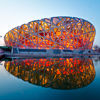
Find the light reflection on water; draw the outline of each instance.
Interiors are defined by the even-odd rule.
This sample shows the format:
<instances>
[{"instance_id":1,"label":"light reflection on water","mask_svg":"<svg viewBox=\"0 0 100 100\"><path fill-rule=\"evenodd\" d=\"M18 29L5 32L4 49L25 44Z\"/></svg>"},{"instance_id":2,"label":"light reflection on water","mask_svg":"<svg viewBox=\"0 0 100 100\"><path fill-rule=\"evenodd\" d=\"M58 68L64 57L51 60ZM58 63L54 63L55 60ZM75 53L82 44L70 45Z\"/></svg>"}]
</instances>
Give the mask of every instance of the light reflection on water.
<instances>
[{"instance_id":1,"label":"light reflection on water","mask_svg":"<svg viewBox=\"0 0 100 100\"><path fill-rule=\"evenodd\" d=\"M31 59L13 59L9 61L6 60L8 59L4 59L4 61L0 63L0 100L59 100L63 99L72 100L100 100L100 60L97 58L88 58L84 57L86 58L55 58Z\"/></svg>"},{"instance_id":2,"label":"light reflection on water","mask_svg":"<svg viewBox=\"0 0 100 100\"><path fill-rule=\"evenodd\" d=\"M88 85L94 80L95 76L95 68L92 59L88 58L46 58L48 59L45 58L41 59L17 59L10 61L5 61L5 65L4 63L5 68L8 72L16 77L17 77L34 85L36 85L44 87L48 87L54 89L63 89L61 90L70 89L75 89L84 87Z\"/></svg>"}]
</instances>

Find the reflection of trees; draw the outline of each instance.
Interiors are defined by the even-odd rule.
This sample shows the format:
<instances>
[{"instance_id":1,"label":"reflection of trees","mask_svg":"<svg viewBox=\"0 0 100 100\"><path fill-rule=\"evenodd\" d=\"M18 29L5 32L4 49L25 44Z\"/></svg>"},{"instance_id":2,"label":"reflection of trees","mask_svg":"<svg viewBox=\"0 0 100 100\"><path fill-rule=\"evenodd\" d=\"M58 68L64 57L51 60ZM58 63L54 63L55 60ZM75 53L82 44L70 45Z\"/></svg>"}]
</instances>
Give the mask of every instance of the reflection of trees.
<instances>
[{"instance_id":1,"label":"reflection of trees","mask_svg":"<svg viewBox=\"0 0 100 100\"><path fill-rule=\"evenodd\" d=\"M49 87L59 89L68 89L79 88L87 85L91 83L94 79L95 75L95 71L93 63L91 59L87 59L73 58L52 58L48 59L30 59L20 60L16 60L5 62L5 67L8 72L19 78L20 78L25 81L29 81L30 83L46 87Z\"/></svg>"},{"instance_id":2,"label":"reflection of trees","mask_svg":"<svg viewBox=\"0 0 100 100\"><path fill-rule=\"evenodd\" d=\"M97 45L96 44L93 48L96 52L100 53L100 47Z\"/></svg>"},{"instance_id":3,"label":"reflection of trees","mask_svg":"<svg viewBox=\"0 0 100 100\"><path fill-rule=\"evenodd\" d=\"M97 56L94 56L93 60L96 62L100 62L100 56L99 55L95 55Z\"/></svg>"}]
</instances>

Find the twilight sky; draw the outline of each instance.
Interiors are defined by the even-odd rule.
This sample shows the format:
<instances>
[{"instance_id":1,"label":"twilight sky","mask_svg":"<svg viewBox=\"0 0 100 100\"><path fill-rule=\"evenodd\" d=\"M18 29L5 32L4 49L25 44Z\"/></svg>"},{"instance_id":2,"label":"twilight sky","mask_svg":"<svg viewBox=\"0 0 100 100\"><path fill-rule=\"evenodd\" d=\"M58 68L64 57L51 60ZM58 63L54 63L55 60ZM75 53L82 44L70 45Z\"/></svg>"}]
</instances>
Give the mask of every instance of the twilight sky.
<instances>
[{"instance_id":1,"label":"twilight sky","mask_svg":"<svg viewBox=\"0 0 100 100\"><path fill-rule=\"evenodd\" d=\"M57 16L69 16L82 18L87 20L93 24L95 26L96 30L96 35L94 44L96 44L100 46L100 13L100 0L0 0L0 35L4 36L9 30L15 27L28 22L33 20L37 20L43 18L47 18ZM0 38L0 45L4 44L2 38Z\"/></svg>"}]
</instances>

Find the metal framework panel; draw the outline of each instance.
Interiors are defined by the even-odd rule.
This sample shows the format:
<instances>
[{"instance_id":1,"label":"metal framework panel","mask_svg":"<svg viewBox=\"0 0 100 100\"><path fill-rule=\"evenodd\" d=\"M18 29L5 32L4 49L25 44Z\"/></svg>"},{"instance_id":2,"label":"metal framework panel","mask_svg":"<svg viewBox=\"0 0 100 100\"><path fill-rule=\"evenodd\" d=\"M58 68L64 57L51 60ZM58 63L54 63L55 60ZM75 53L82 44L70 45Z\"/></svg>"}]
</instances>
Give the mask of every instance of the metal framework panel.
<instances>
[{"instance_id":1,"label":"metal framework panel","mask_svg":"<svg viewBox=\"0 0 100 100\"><path fill-rule=\"evenodd\" d=\"M42 49L58 49L73 50L77 49L80 50L91 49L92 47L95 36L95 29L93 25L89 22L83 19L74 17L52 17L50 18L46 18L39 20L32 21L26 24L24 24L15 28L14 28L8 32L6 34L4 38L5 42L6 45L9 46L21 48L25 48Z\"/></svg>"}]
</instances>

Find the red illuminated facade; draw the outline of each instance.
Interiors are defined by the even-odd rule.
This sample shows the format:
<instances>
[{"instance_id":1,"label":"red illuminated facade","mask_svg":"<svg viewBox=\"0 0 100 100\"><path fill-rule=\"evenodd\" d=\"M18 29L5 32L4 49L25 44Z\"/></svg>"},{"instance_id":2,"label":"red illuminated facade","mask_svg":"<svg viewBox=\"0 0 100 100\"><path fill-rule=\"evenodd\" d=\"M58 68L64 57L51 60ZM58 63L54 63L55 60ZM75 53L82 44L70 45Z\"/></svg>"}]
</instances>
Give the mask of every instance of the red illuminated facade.
<instances>
[{"instance_id":1,"label":"red illuminated facade","mask_svg":"<svg viewBox=\"0 0 100 100\"><path fill-rule=\"evenodd\" d=\"M35 20L28 23L14 28L7 33L6 34L4 38L6 46L10 46L19 48L23 48L40 49L66 49L73 50L77 49L80 50L91 49L92 47L95 35L95 29L93 25L89 22L83 19L74 17L54 17L50 18L46 18L39 20Z\"/></svg>"}]
</instances>

